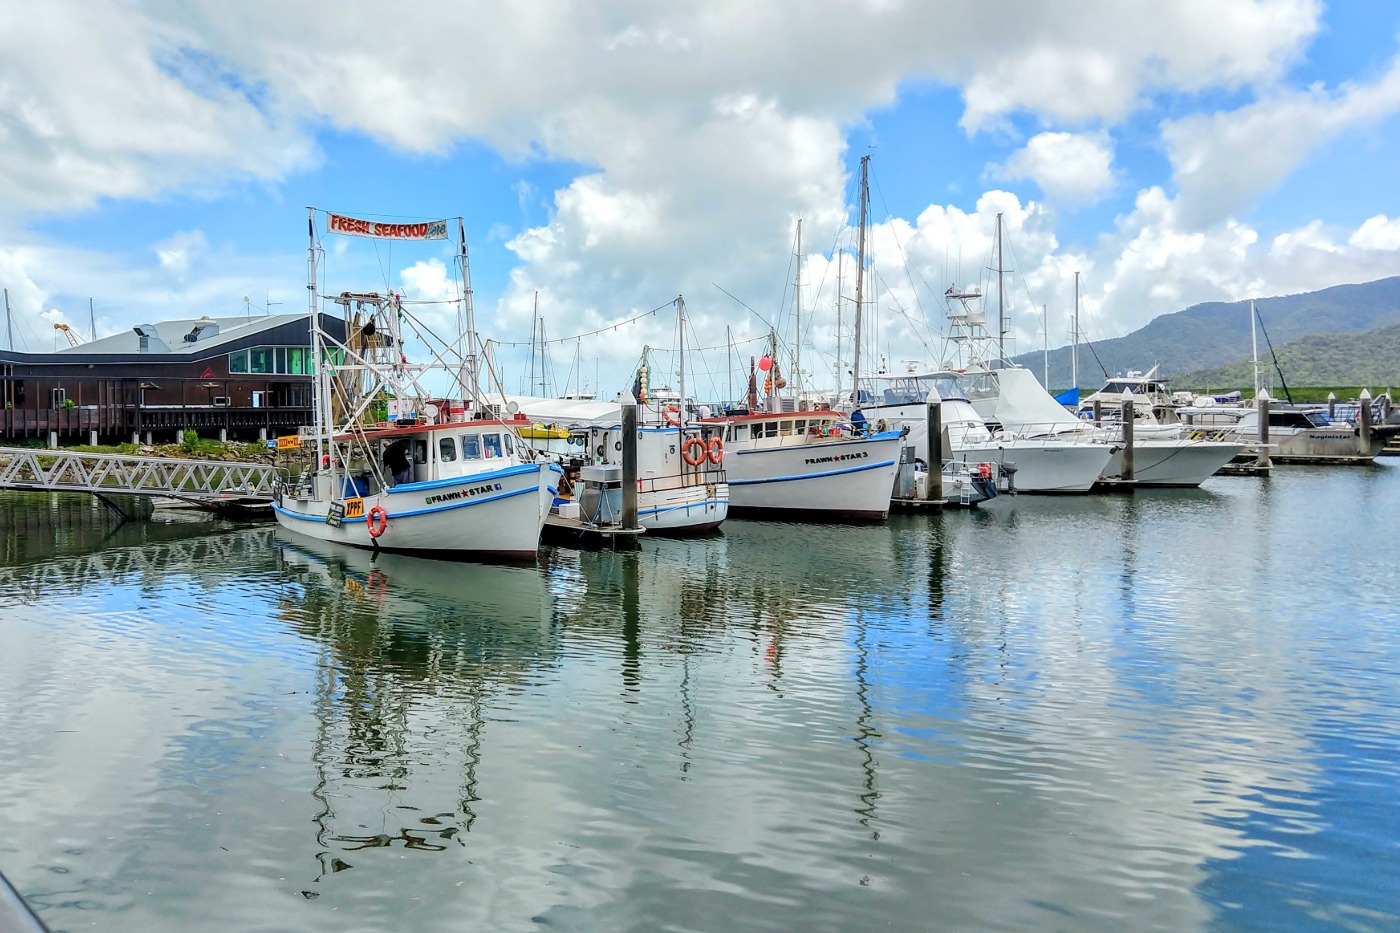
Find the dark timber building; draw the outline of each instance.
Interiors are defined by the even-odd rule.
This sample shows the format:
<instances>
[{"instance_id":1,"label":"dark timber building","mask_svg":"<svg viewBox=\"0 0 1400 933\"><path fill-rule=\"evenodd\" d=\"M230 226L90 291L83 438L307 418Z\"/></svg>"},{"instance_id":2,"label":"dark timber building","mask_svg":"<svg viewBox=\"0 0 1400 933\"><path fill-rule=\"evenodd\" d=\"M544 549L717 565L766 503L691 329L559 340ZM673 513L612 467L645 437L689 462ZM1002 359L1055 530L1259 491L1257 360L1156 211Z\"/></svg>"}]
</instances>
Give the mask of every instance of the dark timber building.
<instances>
[{"instance_id":1,"label":"dark timber building","mask_svg":"<svg viewBox=\"0 0 1400 933\"><path fill-rule=\"evenodd\" d=\"M174 441L184 429L231 440L255 440L290 433L313 422L312 371L307 315L283 314L255 317L185 320L135 326L133 330L53 353L0 352L0 444L37 438L65 443L111 443L135 440ZM322 315L322 327L336 337L345 328L341 320Z\"/></svg>"}]
</instances>

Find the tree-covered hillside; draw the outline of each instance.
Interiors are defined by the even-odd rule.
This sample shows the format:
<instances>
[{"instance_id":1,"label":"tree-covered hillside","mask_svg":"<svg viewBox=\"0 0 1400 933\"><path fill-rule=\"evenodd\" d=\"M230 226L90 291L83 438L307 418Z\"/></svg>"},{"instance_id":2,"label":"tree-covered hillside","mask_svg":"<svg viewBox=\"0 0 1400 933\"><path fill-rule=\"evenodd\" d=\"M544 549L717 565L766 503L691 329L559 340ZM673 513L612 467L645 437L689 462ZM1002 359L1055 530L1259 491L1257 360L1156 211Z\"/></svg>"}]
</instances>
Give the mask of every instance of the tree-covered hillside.
<instances>
[{"instance_id":1,"label":"tree-covered hillside","mask_svg":"<svg viewBox=\"0 0 1400 933\"><path fill-rule=\"evenodd\" d=\"M1251 341L1249 301L1228 303L1210 302L1159 317L1130 335L1079 346L1079 383L1084 389L1098 388L1105 374L1147 369L1159 363L1164 374L1202 374L1250 356ZM1276 350L1308 335L1354 335L1400 325L1400 276L1363 284L1341 285L1306 294L1256 299L1259 316ZM1352 346L1360 353L1371 341L1341 341L1300 348L1296 363L1311 375L1297 377L1300 385L1318 377L1318 384L1367 384L1365 378L1354 382L1339 373L1353 364L1345 362ZM1070 347L1063 347L1050 351L1050 387L1067 388L1071 382ZM1034 351L1014 358L1039 375L1044 371L1044 356ZM1365 366L1386 367L1383 350L1355 360L1357 371L1371 372ZM1267 356L1264 335L1258 336L1261 357ZM1294 382L1287 362L1283 363L1286 378Z\"/></svg>"},{"instance_id":2,"label":"tree-covered hillside","mask_svg":"<svg viewBox=\"0 0 1400 933\"><path fill-rule=\"evenodd\" d=\"M1400 386L1400 324L1358 334L1322 335L1300 338L1274 347L1283 379L1289 386L1370 386L1373 392L1392 386ZM1205 392L1240 390L1253 391L1253 361L1247 356L1226 365L1186 374L1173 375L1170 380L1173 388ZM1260 346L1260 384L1277 395L1280 377L1267 350Z\"/></svg>"}]
</instances>

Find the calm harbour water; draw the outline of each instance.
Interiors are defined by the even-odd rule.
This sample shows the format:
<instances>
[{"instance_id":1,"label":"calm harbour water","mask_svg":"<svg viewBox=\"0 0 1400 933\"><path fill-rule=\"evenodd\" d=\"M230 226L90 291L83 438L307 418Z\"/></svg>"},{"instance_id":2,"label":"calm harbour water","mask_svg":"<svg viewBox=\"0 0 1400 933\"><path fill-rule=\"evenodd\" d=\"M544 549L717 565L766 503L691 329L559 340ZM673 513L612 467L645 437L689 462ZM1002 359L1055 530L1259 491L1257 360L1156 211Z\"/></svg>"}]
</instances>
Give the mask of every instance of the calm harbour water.
<instances>
[{"instance_id":1,"label":"calm harbour water","mask_svg":"<svg viewBox=\"0 0 1400 933\"><path fill-rule=\"evenodd\" d=\"M1272 479L1214 478L1203 489L1075 498L1002 498L976 513L897 517L884 525L851 527L731 521L715 538L645 541L640 553L545 551L536 567L457 565L329 549L272 529L185 522L119 526L84 498L0 495L0 868L55 930L1040 930L1392 930L1400 928L1400 609L1395 608L1400 461L1365 469L1280 469Z\"/></svg>"}]
</instances>

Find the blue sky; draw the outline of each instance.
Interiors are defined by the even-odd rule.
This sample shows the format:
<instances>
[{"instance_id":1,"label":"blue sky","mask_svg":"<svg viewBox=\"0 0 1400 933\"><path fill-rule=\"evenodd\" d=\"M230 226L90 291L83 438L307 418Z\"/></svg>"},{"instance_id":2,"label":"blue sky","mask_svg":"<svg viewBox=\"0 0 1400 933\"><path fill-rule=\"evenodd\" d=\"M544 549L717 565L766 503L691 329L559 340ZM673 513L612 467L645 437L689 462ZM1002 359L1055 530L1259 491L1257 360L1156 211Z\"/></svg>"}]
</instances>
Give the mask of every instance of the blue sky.
<instances>
[{"instance_id":1,"label":"blue sky","mask_svg":"<svg viewBox=\"0 0 1400 933\"><path fill-rule=\"evenodd\" d=\"M810 386L835 386L841 353L834 296L838 263L851 294L853 225L859 158L871 155L870 332L867 360L938 362L942 285L982 280L998 212L1015 265L1011 343L1020 351L1067 342L1075 270L1082 273L1085 330L1106 339L1200 301L1285 294L1399 274L1400 8L1316 0L1085 0L1073 4L796 0L512 5L420 2L410 18L381 3L209 3L0 0L0 285L8 287L19 349L52 349L55 321L86 329L91 297L100 336L149 321L256 311L305 308L305 205L363 215L466 218L480 333L503 342L529 340L536 290L560 390L576 351L595 391L609 396L625 385L644 345L668 351L677 340L670 312L610 329L684 293L694 347L761 338L768 326L724 293L729 292L779 327L790 350L793 230L804 224L803 368ZM395 289L422 300L451 298L450 257L440 246L328 241L327 289ZM724 385L725 353L697 354L691 385ZM507 390L520 390L523 348L498 350ZM571 342L566 337L602 329L606 336Z\"/></svg>"}]
</instances>

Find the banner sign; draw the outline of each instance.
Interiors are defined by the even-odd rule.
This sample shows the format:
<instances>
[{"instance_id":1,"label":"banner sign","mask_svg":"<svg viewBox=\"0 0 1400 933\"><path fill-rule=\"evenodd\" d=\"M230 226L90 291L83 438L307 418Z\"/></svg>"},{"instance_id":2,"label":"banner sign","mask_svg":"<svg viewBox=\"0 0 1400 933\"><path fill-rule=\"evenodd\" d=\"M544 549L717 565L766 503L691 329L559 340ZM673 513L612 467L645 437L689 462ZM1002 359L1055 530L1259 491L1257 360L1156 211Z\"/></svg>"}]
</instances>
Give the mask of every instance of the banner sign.
<instances>
[{"instance_id":1,"label":"banner sign","mask_svg":"<svg viewBox=\"0 0 1400 933\"><path fill-rule=\"evenodd\" d=\"M276 448L280 450L293 449L298 449L302 447L302 442L300 436L295 435L289 436L279 436L276 440Z\"/></svg>"},{"instance_id":2,"label":"banner sign","mask_svg":"<svg viewBox=\"0 0 1400 933\"><path fill-rule=\"evenodd\" d=\"M447 239L447 223L445 219L410 224L384 223L359 219L331 213L327 215L329 232L346 235L368 237L406 240Z\"/></svg>"}]
</instances>

